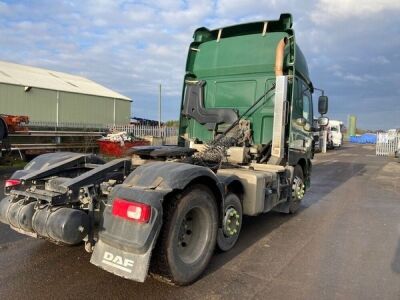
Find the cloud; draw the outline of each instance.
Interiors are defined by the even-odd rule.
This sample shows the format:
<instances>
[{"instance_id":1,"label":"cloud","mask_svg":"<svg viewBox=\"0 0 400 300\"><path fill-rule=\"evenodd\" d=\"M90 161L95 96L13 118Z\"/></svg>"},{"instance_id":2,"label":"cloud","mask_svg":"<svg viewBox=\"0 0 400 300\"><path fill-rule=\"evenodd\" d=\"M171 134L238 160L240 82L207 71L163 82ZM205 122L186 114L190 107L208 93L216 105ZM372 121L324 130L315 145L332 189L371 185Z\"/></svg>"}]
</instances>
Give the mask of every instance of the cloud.
<instances>
[{"instance_id":1,"label":"cloud","mask_svg":"<svg viewBox=\"0 0 400 300\"><path fill-rule=\"evenodd\" d=\"M216 3L217 15L226 17L235 18L239 15L248 15L256 13L259 13L260 8L268 8L270 9L275 7L276 1L260 0L237 1L225 0L221 0Z\"/></svg>"},{"instance_id":2,"label":"cloud","mask_svg":"<svg viewBox=\"0 0 400 300\"><path fill-rule=\"evenodd\" d=\"M213 1L209 0L192 0L185 2L187 6L177 10L169 10L161 11L160 15L162 16L164 22L171 28L178 28L181 30L188 27L201 26L201 21L205 18L212 13L213 7Z\"/></svg>"},{"instance_id":3,"label":"cloud","mask_svg":"<svg viewBox=\"0 0 400 300\"><path fill-rule=\"evenodd\" d=\"M329 22L340 21L354 17L364 19L369 16L379 14L388 11L400 10L400 2L391 0L339 0L331 1L333 0L319 0L314 11L311 13L311 19L318 24L324 24Z\"/></svg>"},{"instance_id":4,"label":"cloud","mask_svg":"<svg viewBox=\"0 0 400 300\"><path fill-rule=\"evenodd\" d=\"M384 56L382 55L380 55L372 59L372 61L378 64L389 64L390 62L390 60Z\"/></svg>"}]
</instances>

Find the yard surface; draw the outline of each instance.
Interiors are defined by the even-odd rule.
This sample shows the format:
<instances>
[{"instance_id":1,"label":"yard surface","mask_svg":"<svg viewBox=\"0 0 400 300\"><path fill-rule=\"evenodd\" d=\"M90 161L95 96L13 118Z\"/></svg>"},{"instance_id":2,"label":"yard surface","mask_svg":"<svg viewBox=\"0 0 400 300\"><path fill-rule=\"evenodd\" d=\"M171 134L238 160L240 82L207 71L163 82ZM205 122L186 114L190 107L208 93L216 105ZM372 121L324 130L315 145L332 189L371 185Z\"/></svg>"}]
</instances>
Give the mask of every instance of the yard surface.
<instances>
[{"instance_id":1,"label":"yard surface","mask_svg":"<svg viewBox=\"0 0 400 300\"><path fill-rule=\"evenodd\" d=\"M167 285L150 278L143 284L122 279L89 264L90 254L85 253L83 246L73 247L59 247L43 240L37 240L14 232L7 226L0 224L0 299L23 299L38 298L75 299L79 297L91 299L108 299L112 298L135 299L400 299L400 163L391 158L375 157L373 146L346 145L343 149L317 155L314 161L311 190L307 194L299 212L293 216L276 213L271 213L251 218L245 218L242 232L238 244L229 253L216 253L202 278L191 286L180 288ZM0 188L9 173L3 169L0 173Z\"/></svg>"}]
</instances>

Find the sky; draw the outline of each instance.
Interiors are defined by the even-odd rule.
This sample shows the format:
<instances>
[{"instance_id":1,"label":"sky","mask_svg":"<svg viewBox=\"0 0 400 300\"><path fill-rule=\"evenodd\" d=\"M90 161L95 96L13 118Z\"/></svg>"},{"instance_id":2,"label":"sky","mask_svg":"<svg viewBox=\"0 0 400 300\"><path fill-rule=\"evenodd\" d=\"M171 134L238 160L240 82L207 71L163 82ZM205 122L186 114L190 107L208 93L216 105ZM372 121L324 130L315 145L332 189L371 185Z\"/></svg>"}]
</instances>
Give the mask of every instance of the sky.
<instances>
[{"instance_id":1,"label":"sky","mask_svg":"<svg viewBox=\"0 0 400 300\"><path fill-rule=\"evenodd\" d=\"M278 19L281 12L290 12L293 16L297 41L308 61L311 77L315 87L323 88L329 97L329 117L347 122L348 114L355 114L358 119L358 127L365 129L379 129L400 128L400 0L326 0L304 1L288 0L284 1L270 0L196 0L122 1L118 0L68 1L41 0L31 1L0 1L0 60L36 66L86 77L133 99L132 115L139 117L158 119L158 85L162 84L162 117L164 121L178 118L187 50L195 29L203 26L213 29L244 22ZM315 92L314 101L319 96Z\"/></svg>"}]
</instances>

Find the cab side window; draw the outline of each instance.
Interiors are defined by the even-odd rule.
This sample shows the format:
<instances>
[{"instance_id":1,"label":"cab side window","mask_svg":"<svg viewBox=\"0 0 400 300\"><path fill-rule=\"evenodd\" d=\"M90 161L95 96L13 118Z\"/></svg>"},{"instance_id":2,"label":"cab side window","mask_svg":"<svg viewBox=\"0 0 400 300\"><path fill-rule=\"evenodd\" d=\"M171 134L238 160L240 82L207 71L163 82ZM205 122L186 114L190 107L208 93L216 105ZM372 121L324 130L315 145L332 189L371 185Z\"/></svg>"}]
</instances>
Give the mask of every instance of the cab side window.
<instances>
[{"instance_id":1,"label":"cab side window","mask_svg":"<svg viewBox=\"0 0 400 300\"><path fill-rule=\"evenodd\" d=\"M313 114L312 109L311 96L309 92L308 91L303 93L303 118L305 118L309 124L312 124Z\"/></svg>"},{"instance_id":2,"label":"cab side window","mask_svg":"<svg viewBox=\"0 0 400 300\"><path fill-rule=\"evenodd\" d=\"M302 86L301 81L297 78L295 78L294 95L292 113L292 117L293 119L297 119L303 117L303 105L302 90Z\"/></svg>"},{"instance_id":3,"label":"cab side window","mask_svg":"<svg viewBox=\"0 0 400 300\"><path fill-rule=\"evenodd\" d=\"M292 119L304 118L311 126L313 123L313 110L312 99L309 87L300 79L296 77L295 80L294 92L295 92L293 101L292 114Z\"/></svg>"},{"instance_id":4,"label":"cab side window","mask_svg":"<svg viewBox=\"0 0 400 300\"><path fill-rule=\"evenodd\" d=\"M309 89L303 82L302 84L302 102L303 110L302 108L303 114L303 118L306 119L308 123L312 125L313 123L313 110L311 94Z\"/></svg>"}]
</instances>

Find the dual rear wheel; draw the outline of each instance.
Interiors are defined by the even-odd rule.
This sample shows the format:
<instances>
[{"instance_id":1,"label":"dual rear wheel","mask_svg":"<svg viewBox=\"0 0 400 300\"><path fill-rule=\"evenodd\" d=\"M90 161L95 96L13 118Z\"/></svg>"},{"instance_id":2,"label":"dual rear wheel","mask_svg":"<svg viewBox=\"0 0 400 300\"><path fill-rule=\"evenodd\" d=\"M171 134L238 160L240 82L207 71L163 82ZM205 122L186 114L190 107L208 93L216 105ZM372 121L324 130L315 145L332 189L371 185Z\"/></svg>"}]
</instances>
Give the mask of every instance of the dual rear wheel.
<instances>
[{"instance_id":1,"label":"dual rear wheel","mask_svg":"<svg viewBox=\"0 0 400 300\"><path fill-rule=\"evenodd\" d=\"M206 268L210 260L216 246L224 251L231 249L235 244L238 238L240 232L242 219L242 211L240 199L235 194L228 194L226 198L223 220L224 228L219 228L219 219L217 203L216 199L212 191L205 185L196 184L190 187L180 194L167 201L164 205L164 224L161 230L159 239L153 254L152 271L163 279L174 284L181 285L186 285L191 283L197 279Z\"/></svg>"}]
</instances>

